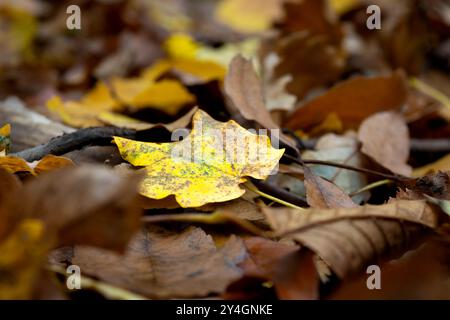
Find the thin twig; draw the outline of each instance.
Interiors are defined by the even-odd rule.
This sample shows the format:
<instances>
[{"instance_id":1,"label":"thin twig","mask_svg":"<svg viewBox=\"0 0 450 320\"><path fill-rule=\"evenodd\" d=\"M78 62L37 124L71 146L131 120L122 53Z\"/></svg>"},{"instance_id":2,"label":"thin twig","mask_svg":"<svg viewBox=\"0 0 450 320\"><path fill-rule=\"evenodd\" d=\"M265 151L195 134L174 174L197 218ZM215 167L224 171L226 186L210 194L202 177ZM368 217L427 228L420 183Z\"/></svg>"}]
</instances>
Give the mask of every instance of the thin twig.
<instances>
[{"instance_id":1,"label":"thin twig","mask_svg":"<svg viewBox=\"0 0 450 320\"><path fill-rule=\"evenodd\" d=\"M444 138L440 139L410 139L410 152L450 152L450 138ZM318 139L310 139L306 140L301 140L306 149L314 149L317 143Z\"/></svg>"},{"instance_id":2,"label":"thin twig","mask_svg":"<svg viewBox=\"0 0 450 320\"><path fill-rule=\"evenodd\" d=\"M284 157L298 164L302 165L306 164L319 165L334 167L363 173L375 176L383 177L383 178L401 182L410 179L403 176L397 175L393 175L380 172L368 169L356 167L340 163L318 160L308 160L304 159L300 160L285 154Z\"/></svg>"},{"instance_id":3,"label":"thin twig","mask_svg":"<svg viewBox=\"0 0 450 320\"><path fill-rule=\"evenodd\" d=\"M62 155L72 151L77 150L89 145L110 145L113 136L118 136L132 139L136 139L137 132L136 130L113 127L94 127L77 130L77 131L53 138L47 143L28 149L16 153L10 154L24 159L29 162L38 160L49 154L56 155Z\"/></svg>"},{"instance_id":4,"label":"thin twig","mask_svg":"<svg viewBox=\"0 0 450 320\"><path fill-rule=\"evenodd\" d=\"M366 191L370 191L371 190L384 185L390 184L394 181L388 180L390 179L387 179L383 180L377 181L366 186L348 195L352 197L358 194L362 193Z\"/></svg>"}]
</instances>

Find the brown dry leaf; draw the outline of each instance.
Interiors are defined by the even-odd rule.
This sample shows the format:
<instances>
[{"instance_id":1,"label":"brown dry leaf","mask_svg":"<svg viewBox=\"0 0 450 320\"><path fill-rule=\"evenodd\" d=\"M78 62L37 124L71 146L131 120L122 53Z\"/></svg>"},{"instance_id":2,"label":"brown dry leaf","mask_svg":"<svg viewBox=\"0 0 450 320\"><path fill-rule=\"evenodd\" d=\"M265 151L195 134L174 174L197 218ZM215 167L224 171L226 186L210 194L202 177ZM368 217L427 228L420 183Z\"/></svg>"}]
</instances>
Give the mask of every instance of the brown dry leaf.
<instances>
[{"instance_id":1,"label":"brown dry leaf","mask_svg":"<svg viewBox=\"0 0 450 320\"><path fill-rule=\"evenodd\" d=\"M294 95L299 99L303 99L310 90L332 84L339 79L345 67L346 55L345 51L341 48L329 42L327 38L313 35L303 32L296 32L285 36L279 40L270 38L264 43L264 51L270 54L276 54L279 58L279 63L275 66L271 83L275 83L284 77L288 76L291 80L286 86L287 92ZM296 53L295 59L292 59L292 52Z\"/></svg>"},{"instance_id":2,"label":"brown dry leaf","mask_svg":"<svg viewBox=\"0 0 450 320\"><path fill-rule=\"evenodd\" d=\"M390 111L375 114L363 121L359 129L358 138L362 145L361 151L368 156L387 169L397 174L406 176L410 176L412 172L412 168L407 163L409 156L410 145L409 132L406 122L402 116L395 112Z\"/></svg>"},{"instance_id":3,"label":"brown dry leaf","mask_svg":"<svg viewBox=\"0 0 450 320\"><path fill-rule=\"evenodd\" d=\"M305 184L306 192L306 198L309 205L314 208L320 208L324 209L329 208L352 208L357 206L347 194L342 190L334 184L312 173L311 169L304 167Z\"/></svg>"},{"instance_id":4,"label":"brown dry leaf","mask_svg":"<svg viewBox=\"0 0 450 320\"><path fill-rule=\"evenodd\" d=\"M306 31L311 34L316 35L323 35L337 39L341 39L342 33L337 17L331 9L327 0L297 0L295 1L286 1L284 5L284 11L285 15L284 19L277 24L277 28L284 33L289 33L301 31Z\"/></svg>"},{"instance_id":5,"label":"brown dry leaf","mask_svg":"<svg viewBox=\"0 0 450 320\"><path fill-rule=\"evenodd\" d=\"M241 115L244 119L255 121L267 129L279 129L278 125L273 120L269 112L266 108L264 103L261 83L255 71L251 62L240 55L237 55L232 61L229 68L229 72L225 78L224 89L226 98L227 106L231 114L236 115Z\"/></svg>"},{"instance_id":6,"label":"brown dry leaf","mask_svg":"<svg viewBox=\"0 0 450 320\"><path fill-rule=\"evenodd\" d=\"M73 161L70 159L64 157L48 154L50 155L47 155L39 161L37 161L37 163L34 167L34 172L39 175L39 174L57 169L73 166L75 165Z\"/></svg>"},{"instance_id":7,"label":"brown dry leaf","mask_svg":"<svg viewBox=\"0 0 450 320\"><path fill-rule=\"evenodd\" d=\"M357 167L364 167L364 159L359 150L359 144L355 136L350 133L344 136L340 136L333 134L328 134L321 137L317 142L315 147L318 151L307 151L302 154L302 159L314 159L341 163ZM312 165L308 167L313 171L313 173L326 179L332 182L348 194L355 192L367 185L367 178L365 174L328 166L318 165ZM358 204L363 202L368 199L369 194L367 192L358 194L352 197L353 201Z\"/></svg>"},{"instance_id":8,"label":"brown dry leaf","mask_svg":"<svg viewBox=\"0 0 450 320\"><path fill-rule=\"evenodd\" d=\"M293 244L279 242L257 237L244 238L244 241L248 254L247 258L239 265L244 271L244 276L229 287L225 296L226 299L235 298L256 298L252 295L257 295L262 281L270 281L273 285L275 291L279 299L318 299L318 293L319 281L313 257L310 251L305 248L300 249L297 245Z\"/></svg>"},{"instance_id":9,"label":"brown dry leaf","mask_svg":"<svg viewBox=\"0 0 450 320\"><path fill-rule=\"evenodd\" d=\"M302 129L309 129L323 122L326 116L334 111L341 120L346 128L356 128L365 119L369 116L377 112L394 109L398 109L405 103L407 94L405 80L403 76L399 71L389 76L379 77L356 77L345 81L337 85L324 94L306 103L294 112L285 125L293 130Z\"/></svg>"},{"instance_id":10,"label":"brown dry leaf","mask_svg":"<svg viewBox=\"0 0 450 320\"><path fill-rule=\"evenodd\" d=\"M438 199L443 199L450 200L450 176L449 172L436 172L438 173L430 174L426 175L426 176L404 182L403 187L408 189L405 191L400 193L399 195L406 199L424 199L424 194Z\"/></svg>"},{"instance_id":11,"label":"brown dry leaf","mask_svg":"<svg viewBox=\"0 0 450 320\"><path fill-rule=\"evenodd\" d=\"M351 274L359 273L367 264L378 261L382 256L405 252L413 240L418 240L424 229L436 229L439 225L439 213L435 212L425 201L413 201L399 200L383 205L367 205L355 208L321 209L310 209L302 212L292 209L275 209L266 207L262 208L272 228L277 234L294 240L311 249L329 265L339 277L343 278Z\"/></svg>"},{"instance_id":12,"label":"brown dry leaf","mask_svg":"<svg viewBox=\"0 0 450 320\"><path fill-rule=\"evenodd\" d=\"M286 87L288 92L300 99L304 98L310 90L332 84L339 79L346 65L347 54L342 45L342 28L337 18L329 7L327 1L323 0L286 1L284 8L285 16L276 26L279 33L269 38L264 42L263 51L264 61L273 55L277 57L278 63L264 72L271 72L271 83L275 84L284 79L289 79ZM295 58L292 57L295 52Z\"/></svg>"},{"instance_id":13,"label":"brown dry leaf","mask_svg":"<svg viewBox=\"0 0 450 320\"><path fill-rule=\"evenodd\" d=\"M13 156L0 156L0 167L11 173L25 172L33 175L37 175L46 172L74 165L73 161L67 158L58 156L51 155L47 155L39 161L36 161L32 163L28 163L23 159L19 157Z\"/></svg>"},{"instance_id":14,"label":"brown dry leaf","mask_svg":"<svg viewBox=\"0 0 450 320\"><path fill-rule=\"evenodd\" d=\"M229 112L236 118L238 122L253 121L267 129L279 129L279 127L274 121L265 105L262 90L262 84L255 71L251 62L240 55L234 57L230 65L229 72L225 79L224 86L224 90L226 101L226 106ZM293 143L285 136L280 132L280 139L287 145L292 147Z\"/></svg>"},{"instance_id":15,"label":"brown dry leaf","mask_svg":"<svg viewBox=\"0 0 450 320\"><path fill-rule=\"evenodd\" d=\"M80 266L83 273L97 278L103 281L152 298L183 298L204 297L214 293L218 294L223 292L230 283L241 276L242 270L236 266L246 257L245 247L239 238L232 236L222 248L217 248L213 241L212 237L208 235L200 228L190 227L181 232L175 232L156 227L141 230L130 244L126 252L123 256L104 250L86 247L75 247L70 263Z\"/></svg>"},{"instance_id":16,"label":"brown dry leaf","mask_svg":"<svg viewBox=\"0 0 450 320\"><path fill-rule=\"evenodd\" d=\"M274 281L276 285L275 287L278 298L285 300L315 300L319 299L319 288L320 280L315 261L315 254L306 248L302 248L300 251L292 253L282 261L282 265L278 267L277 274Z\"/></svg>"},{"instance_id":17,"label":"brown dry leaf","mask_svg":"<svg viewBox=\"0 0 450 320\"><path fill-rule=\"evenodd\" d=\"M14 210L22 216L39 219L45 223L48 229L58 232L60 245L83 244L99 246L111 249L122 250L135 231L139 227L141 211L138 204L138 184L141 179L140 175L121 176L113 171L100 166L84 166L82 167L71 167L48 173L37 179L25 184L18 196L26 201L17 201Z\"/></svg>"}]
</instances>

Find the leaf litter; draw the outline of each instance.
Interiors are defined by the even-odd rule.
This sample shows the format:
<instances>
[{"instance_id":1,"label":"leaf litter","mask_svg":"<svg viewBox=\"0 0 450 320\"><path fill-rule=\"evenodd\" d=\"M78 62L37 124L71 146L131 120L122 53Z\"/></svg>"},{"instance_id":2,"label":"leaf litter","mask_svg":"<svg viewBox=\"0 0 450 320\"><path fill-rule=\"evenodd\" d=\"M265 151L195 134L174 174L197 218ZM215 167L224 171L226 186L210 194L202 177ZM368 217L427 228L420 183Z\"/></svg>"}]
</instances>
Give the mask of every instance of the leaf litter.
<instances>
[{"instance_id":1,"label":"leaf litter","mask_svg":"<svg viewBox=\"0 0 450 320\"><path fill-rule=\"evenodd\" d=\"M74 264L82 269L81 297L91 289L106 299L261 299L354 299L361 298L408 299L414 291L422 299L449 299L450 126L448 112L450 69L448 45L449 22L429 1L297 0L244 1L240 0L160 1L122 0L81 4L83 29L68 32L65 24L67 1L47 5L44 1L0 3L2 49L0 61L0 272L0 299L80 298L65 286L66 268ZM380 292L370 293L361 287L368 266L377 264L389 280ZM379 5L383 13L382 30L366 28L367 5ZM449 10L447 1L435 0L436 5ZM114 32L107 21L114 21Z\"/></svg>"}]
</instances>

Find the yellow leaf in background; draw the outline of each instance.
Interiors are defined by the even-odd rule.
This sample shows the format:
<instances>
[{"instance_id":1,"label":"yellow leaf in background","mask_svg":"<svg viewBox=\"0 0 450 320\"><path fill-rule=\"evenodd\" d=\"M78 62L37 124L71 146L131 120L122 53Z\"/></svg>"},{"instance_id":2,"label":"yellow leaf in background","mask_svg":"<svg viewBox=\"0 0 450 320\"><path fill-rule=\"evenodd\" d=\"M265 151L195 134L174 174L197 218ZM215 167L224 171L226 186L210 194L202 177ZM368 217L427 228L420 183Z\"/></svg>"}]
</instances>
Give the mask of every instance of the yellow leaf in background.
<instances>
[{"instance_id":1,"label":"yellow leaf in background","mask_svg":"<svg viewBox=\"0 0 450 320\"><path fill-rule=\"evenodd\" d=\"M50 248L53 240L46 235L44 223L36 219L24 219L9 236L0 245L0 269L5 276L0 277L0 299L31 299L35 284L41 272L41 266L47 258L47 253Z\"/></svg>"},{"instance_id":2,"label":"yellow leaf in background","mask_svg":"<svg viewBox=\"0 0 450 320\"><path fill-rule=\"evenodd\" d=\"M226 73L226 68L213 61L205 61L194 59L181 59L177 60L172 60L172 69L191 76L198 78L204 82L208 82L214 80L224 80Z\"/></svg>"},{"instance_id":3,"label":"yellow leaf in background","mask_svg":"<svg viewBox=\"0 0 450 320\"><path fill-rule=\"evenodd\" d=\"M265 31L270 28L274 21L282 17L282 5L285 0L222 0L217 7L215 14L217 20L231 28L239 32L246 33L256 33Z\"/></svg>"},{"instance_id":4,"label":"yellow leaf in background","mask_svg":"<svg viewBox=\"0 0 450 320\"><path fill-rule=\"evenodd\" d=\"M200 45L191 37L187 34L181 33L175 33L167 38L167 39L164 43L164 48L169 56L174 59L194 59L197 55Z\"/></svg>"},{"instance_id":5,"label":"yellow leaf in background","mask_svg":"<svg viewBox=\"0 0 450 320\"><path fill-rule=\"evenodd\" d=\"M178 203L183 207L196 207L213 202L222 202L240 197L245 191L238 186L246 181L245 177L249 176L259 179L265 179L276 166L284 151L272 148L268 137L253 134L241 127L234 120L224 123L216 121L203 111L197 111L193 118L193 129L188 137L179 142L167 143L146 143L117 137L113 138L123 158L135 166L145 166L146 176L141 187L141 193L145 196L155 199L162 199L170 195L174 195Z\"/></svg>"},{"instance_id":6,"label":"yellow leaf in background","mask_svg":"<svg viewBox=\"0 0 450 320\"><path fill-rule=\"evenodd\" d=\"M139 130L146 130L154 127L154 124L149 123L132 118L121 114L109 112L103 112L98 115L98 120L99 120L106 124L121 128L125 128Z\"/></svg>"},{"instance_id":7,"label":"yellow leaf in background","mask_svg":"<svg viewBox=\"0 0 450 320\"><path fill-rule=\"evenodd\" d=\"M10 135L11 129L11 128L10 124L7 124L0 128L0 156L4 156L5 155L9 152L11 141Z\"/></svg>"},{"instance_id":8,"label":"yellow leaf in background","mask_svg":"<svg viewBox=\"0 0 450 320\"><path fill-rule=\"evenodd\" d=\"M330 4L331 6L338 15L341 15L349 11L355 7L360 4L360 0L330 0Z\"/></svg>"},{"instance_id":9,"label":"yellow leaf in background","mask_svg":"<svg viewBox=\"0 0 450 320\"><path fill-rule=\"evenodd\" d=\"M52 112L59 116L63 122L71 126L81 128L86 127L90 127L101 126L104 124L97 119L98 113L99 115L99 110L94 110L84 107L80 102L71 101L63 102L59 96L53 96L46 104L48 109Z\"/></svg>"},{"instance_id":10,"label":"yellow leaf in background","mask_svg":"<svg viewBox=\"0 0 450 320\"><path fill-rule=\"evenodd\" d=\"M187 89L179 82L175 80L162 80L158 82L152 82L144 78L136 78L134 79L114 79L112 85L118 98L132 108L139 109L149 107L163 111L170 115L175 115L184 106L195 102L195 97L187 91Z\"/></svg>"},{"instance_id":11,"label":"yellow leaf in background","mask_svg":"<svg viewBox=\"0 0 450 320\"><path fill-rule=\"evenodd\" d=\"M112 97L111 92L107 85L102 82L98 82L95 87L82 98L80 102L82 106L91 110L97 110L114 111L118 110L123 109L121 105L117 100Z\"/></svg>"},{"instance_id":12,"label":"yellow leaf in background","mask_svg":"<svg viewBox=\"0 0 450 320\"><path fill-rule=\"evenodd\" d=\"M450 171L450 154L449 154L440 159L435 162L413 170L413 177L421 177L426 175L430 173L441 171Z\"/></svg>"},{"instance_id":13,"label":"yellow leaf in background","mask_svg":"<svg viewBox=\"0 0 450 320\"><path fill-rule=\"evenodd\" d=\"M103 125L97 118L98 114L103 111L117 111L123 109L123 106L112 96L107 84L100 82L79 101L67 101L63 102L61 98L57 96L52 97L51 99L47 101L47 108L51 111L59 116L65 123L75 127L90 127Z\"/></svg>"}]
</instances>

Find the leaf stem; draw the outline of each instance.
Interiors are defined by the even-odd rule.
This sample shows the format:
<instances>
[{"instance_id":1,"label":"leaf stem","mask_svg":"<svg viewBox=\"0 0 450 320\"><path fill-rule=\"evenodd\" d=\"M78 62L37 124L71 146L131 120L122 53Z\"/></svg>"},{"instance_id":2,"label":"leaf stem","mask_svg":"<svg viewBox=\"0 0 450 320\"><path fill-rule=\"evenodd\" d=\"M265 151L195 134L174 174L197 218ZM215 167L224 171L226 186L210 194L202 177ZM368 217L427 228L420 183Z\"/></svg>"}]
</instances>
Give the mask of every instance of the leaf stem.
<instances>
[{"instance_id":1,"label":"leaf stem","mask_svg":"<svg viewBox=\"0 0 450 320\"><path fill-rule=\"evenodd\" d=\"M348 195L352 197L356 195L373 189L378 187L392 183L394 181L387 179L383 180L377 181L366 186Z\"/></svg>"},{"instance_id":2,"label":"leaf stem","mask_svg":"<svg viewBox=\"0 0 450 320\"><path fill-rule=\"evenodd\" d=\"M250 183L246 183L244 186L249 190L257 194L262 197L266 198L280 204L284 205L284 206L299 210L305 210L305 208L300 207L291 203L285 201L270 195L259 190Z\"/></svg>"},{"instance_id":3,"label":"leaf stem","mask_svg":"<svg viewBox=\"0 0 450 320\"><path fill-rule=\"evenodd\" d=\"M415 77L414 77L409 80L410 85L417 90L443 104L446 108L450 109L450 98L438 90L422 81Z\"/></svg>"}]
</instances>

